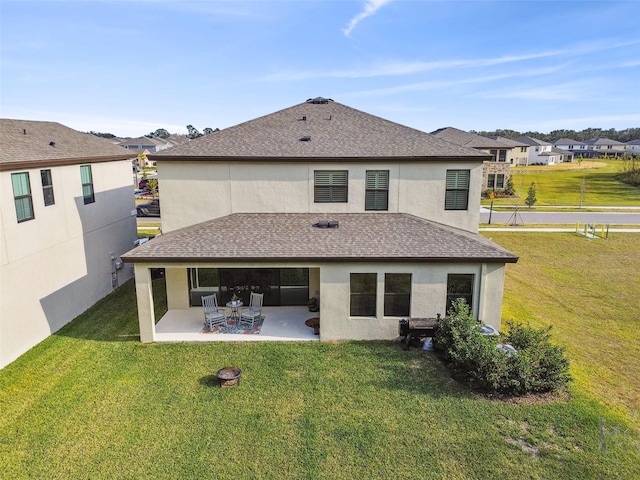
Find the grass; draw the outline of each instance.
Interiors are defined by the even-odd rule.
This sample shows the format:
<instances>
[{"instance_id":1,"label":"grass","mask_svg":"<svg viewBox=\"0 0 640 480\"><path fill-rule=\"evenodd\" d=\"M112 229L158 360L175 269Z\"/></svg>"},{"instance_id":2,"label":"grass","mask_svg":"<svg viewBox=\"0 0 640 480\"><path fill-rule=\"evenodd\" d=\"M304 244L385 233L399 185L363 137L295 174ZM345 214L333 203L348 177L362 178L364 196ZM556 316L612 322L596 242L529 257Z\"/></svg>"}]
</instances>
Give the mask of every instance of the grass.
<instances>
[{"instance_id":1,"label":"grass","mask_svg":"<svg viewBox=\"0 0 640 480\"><path fill-rule=\"evenodd\" d=\"M498 242L523 256L518 264L508 266L504 318L527 319L538 325L554 324L554 338L567 346L575 379L566 398L545 402L504 402L473 395L451 380L433 355L415 349L408 352L395 342L142 344L138 340L134 286L128 283L0 372L0 461L3 479L109 478L330 479L376 478L441 479L527 478L534 479L639 479L640 431L635 413L639 395L637 317L639 253L636 236L619 234L607 241L591 241L569 234L490 233ZM212 377L220 367L238 365L244 372L240 387L219 390ZM614 257L616 269L609 272Z\"/></svg>"},{"instance_id":2,"label":"grass","mask_svg":"<svg viewBox=\"0 0 640 480\"><path fill-rule=\"evenodd\" d=\"M597 161L586 161L548 166L515 167L511 169L513 177L516 194L520 198L499 198L494 201L494 206L506 205L513 206L515 202L523 206L531 182L535 183L537 201L534 206L541 207L548 205L580 205L582 184L584 179L585 191L582 203L583 207L594 206L640 206L640 188L629 185L619 181L615 178L620 172L621 160L599 160ZM483 205L489 205L489 200L482 200Z\"/></svg>"},{"instance_id":3,"label":"grass","mask_svg":"<svg viewBox=\"0 0 640 480\"><path fill-rule=\"evenodd\" d=\"M483 232L486 236L521 256L517 264L507 266L503 318L529 322L535 326L553 326L553 333L558 342L566 347L573 364L573 374L581 388L628 418L640 430L640 305L637 300L640 296L640 244L637 234L612 233L607 240L591 239L572 233L528 233Z\"/></svg>"}]
</instances>

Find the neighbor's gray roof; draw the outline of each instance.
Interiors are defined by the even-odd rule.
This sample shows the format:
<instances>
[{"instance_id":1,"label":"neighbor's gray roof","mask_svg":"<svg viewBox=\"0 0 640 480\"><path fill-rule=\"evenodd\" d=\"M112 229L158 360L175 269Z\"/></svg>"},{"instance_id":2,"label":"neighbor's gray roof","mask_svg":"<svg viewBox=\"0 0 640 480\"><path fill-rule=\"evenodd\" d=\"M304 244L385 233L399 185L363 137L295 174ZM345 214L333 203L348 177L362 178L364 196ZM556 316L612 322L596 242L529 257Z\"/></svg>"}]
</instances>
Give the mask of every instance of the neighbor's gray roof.
<instances>
[{"instance_id":1,"label":"neighbor's gray roof","mask_svg":"<svg viewBox=\"0 0 640 480\"><path fill-rule=\"evenodd\" d=\"M382 159L405 158L461 158L480 161L487 155L446 142L427 133L380 118L330 100L317 98L193 140L168 150L150 155L151 160L258 159L339 159L378 158ZM309 137L308 141L301 141L305 137Z\"/></svg>"},{"instance_id":2,"label":"neighbor's gray roof","mask_svg":"<svg viewBox=\"0 0 640 480\"><path fill-rule=\"evenodd\" d=\"M126 253L122 258L128 262L183 262L312 261L321 262L344 261L483 262L514 263L518 257L480 235L429 221L407 214L377 213L343 214L306 214L233 214L164 234ZM319 228L312 226L322 220L338 220L339 228Z\"/></svg>"},{"instance_id":3,"label":"neighbor's gray roof","mask_svg":"<svg viewBox=\"0 0 640 480\"><path fill-rule=\"evenodd\" d=\"M640 139L634 139L636 140L632 140L625 143L625 145L640 145Z\"/></svg>"},{"instance_id":4,"label":"neighbor's gray roof","mask_svg":"<svg viewBox=\"0 0 640 480\"><path fill-rule=\"evenodd\" d=\"M623 143L618 141L606 138L592 138L594 139L589 139L584 142L585 144L594 145L624 145Z\"/></svg>"},{"instance_id":5,"label":"neighbor's gray roof","mask_svg":"<svg viewBox=\"0 0 640 480\"><path fill-rule=\"evenodd\" d=\"M524 143L530 146L548 146L552 145L551 143L541 140L536 139L528 136L523 135L516 138L516 141L519 141Z\"/></svg>"},{"instance_id":6,"label":"neighbor's gray roof","mask_svg":"<svg viewBox=\"0 0 640 480\"><path fill-rule=\"evenodd\" d=\"M585 144L585 142L579 141L574 140L569 138L560 138L560 139L553 141L553 145L578 145Z\"/></svg>"},{"instance_id":7,"label":"neighbor's gray roof","mask_svg":"<svg viewBox=\"0 0 640 480\"><path fill-rule=\"evenodd\" d=\"M106 161L128 159L132 154L122 147L113 144L109 141L94 135L80 132L55 122L4 119L0 119L0 168L7 169L16 167L23 168L45 164L59 164L98 161Z\"/></svg>"},{"instance_id":8,"label":"neighbor's gray roof","mask_svg":"<svg viewBox=\"0 0 640 480\"><path fill-rule=\"evenodd\" d=\"M499 136L492 136L488 138L490 138L499 142L507 146L509 146L513 148L529 146L527 144L503 137Z\"/></svg>"},{"instance_id":9,"label":"neighbor's gray roof","mask_svg":"<svg viewBox=\"0 0 640 480\"><path fill-rule=\"evenodd\" d=\"M447 127L436 130L431 134L437 137L441 138L452 143L469 148L482 149L499 149L512 148L512 146L490 138L485 137L451 127Z\"/></svg>"}]
</instances>

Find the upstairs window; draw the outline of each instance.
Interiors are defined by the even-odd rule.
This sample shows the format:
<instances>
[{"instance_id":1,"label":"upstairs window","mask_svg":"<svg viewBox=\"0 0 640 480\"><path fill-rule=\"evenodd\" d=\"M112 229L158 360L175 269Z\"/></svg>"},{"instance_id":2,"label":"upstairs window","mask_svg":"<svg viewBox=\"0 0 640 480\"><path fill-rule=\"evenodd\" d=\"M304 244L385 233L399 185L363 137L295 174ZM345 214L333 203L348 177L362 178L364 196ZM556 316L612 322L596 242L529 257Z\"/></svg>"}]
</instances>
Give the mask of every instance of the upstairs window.
<instances>
[{"instance_id":1,"label":"upstairs window","mask_svg":"<svg viewBox=\"0 0 640 480\"><path fill-rule=\"evenodd\" d=\"M44 205L47 206L55 204L55 201L52 181L51 170L47 169L40 171L42 184L44 201Z\"/></svg>"},{"instance_id":2,"label":"upstairs window","mask_svg":"<svg viewBox=\"0 0 640 480\"><path fill-rule=\"evenodd\" d=\"M491 161L496 162L497 152L497 150L490 150L490 153L492 156L493 157Z\"/></svg>"},{"instance_id":3,"label":"upstairs window","mask_svg":"<svg viewBox=\"0 0 640 480\"><path fill-rule=\"evenodd\" d=\"M470 179L470 170L447 170L446 177L445 210L467 210L468 206L469 187Z\"/></svg>"},{"instance_id":4,"label":"upstairs window","mask_svg":"<svg viewBox=\"0 0 640 480\"><path fill-rule=\"evenodd\" d=\"M366 177L365 210L388 210L389 171L377 170L375 171L366 171Z\"/></svg>"},{"instance_id":5,"label":"upstairs window","mask_svg":"<svg viewBox=\"0 0 640 480\"><path fill-rule=\"evenodd\" d=\"M501 162L506 162L506 150L499 150L499 154L498 161Z\"/></svg>"},{"instance_id":6,"label":"upstairs window","mask_svg":"<svg viewBox=\"0 0 640 480\"><path fill-rule=\"evenodd\" d=\"M18 223L34 219L34 214L31 190L30 185L29 172L23 172L21 173L13 173L11 176L17 219Z\"/></svg>"},{"instance_id":7,"label":"upstairs window","mask_svg":"<svg viewBox=\"0 0 640 480\"><path fill-rule=\"evenodd\" d=\"M348 170L334 170L336 171L323 170L319 171L314 171L314 199L315 203L347 203L348 199Z\"/></svg>"},{"instance_id":8,"label":"upstairs window","mask_svg":"<svg viewBox=\"0 0 640 480\"><path fill-rule=\"evenodd\" d=\"M95 202L94 188L93 186L92 173L91 165L84 165L80 167L81 171L81 177L83 194L84 204L89 204Z\"/></svg>"},{"instance_id":9,"label":"upstairs window","mask_svg":"<svg viewBox=\"0 0 640 480\"><path fill-rule=\"evenodd\" d=\"M350 316L376 316L376 301L377 273L350 273Z\"/></svg>"}]
</instances>

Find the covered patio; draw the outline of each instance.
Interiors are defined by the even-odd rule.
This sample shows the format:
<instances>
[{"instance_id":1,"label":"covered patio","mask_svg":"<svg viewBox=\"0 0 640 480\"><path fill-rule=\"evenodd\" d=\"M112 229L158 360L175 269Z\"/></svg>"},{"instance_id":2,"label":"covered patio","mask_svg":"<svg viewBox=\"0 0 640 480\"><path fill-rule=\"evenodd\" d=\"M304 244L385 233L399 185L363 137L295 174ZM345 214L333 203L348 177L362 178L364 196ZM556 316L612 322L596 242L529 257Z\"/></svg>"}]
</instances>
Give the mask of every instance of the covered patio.
<instances>
[{"instance_id":1,"label":"covered patio","mask_svg":"<svg viewBox=\"0 0 640 480\"><path fill-rule=\"evenodd\" d=\"M203 333L203 307L192 307L188 309L180 309L170 310L156 323L154 341L159 342L184 342L244 341L320 341L319 335L314 335L313 329L305 325L305 320L319 315L310 311L304 306L272 306L263 308L264 320L260 332L256 334L228 333Z\"/></svg>"}]
</instances>

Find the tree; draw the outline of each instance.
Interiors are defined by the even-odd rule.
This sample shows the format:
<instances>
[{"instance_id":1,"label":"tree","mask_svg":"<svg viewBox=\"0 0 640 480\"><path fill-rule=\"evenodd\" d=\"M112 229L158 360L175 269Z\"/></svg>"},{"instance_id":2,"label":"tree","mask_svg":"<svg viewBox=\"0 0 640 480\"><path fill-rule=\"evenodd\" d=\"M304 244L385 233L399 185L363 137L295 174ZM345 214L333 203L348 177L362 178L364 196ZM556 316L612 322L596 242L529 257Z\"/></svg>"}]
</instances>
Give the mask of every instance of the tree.
<instances>
[{"instance_id":1,"label":"tree","mask_svg":"<svg viewBox=\"0 0 640 480\"><path fill-rule=\"evenodd\" d=\"M164 128L160 128L152 132L151 132L145 136L152 138L160 138L165 139L170 137L170 133L165 129Z\"/></svg>"},{"instance_id":2,"label":"tree","mask_svg":"<svg viewBox=\"0 0 640 480\"><path fill-rule=\"evenodd\" d=\"M153 197L159 196L158 195L158 182L156 178L152 178L154 179L149 179L147 183L147 189L152 193Z\"/></svg>"},{"instance_id":3,"label":"tree","mask_svg":"<svg viewBox=\"0 0 640 480\"><path fill-rule=\"evenodd\" d=\"M532 181L528 190L527 198L525 200L525 204L530 208L537 202L536 193L535 183L533 182Z\"/></svg>"},{"instance_id":4,"label":"tree","mask_svg":"<svg viewBox=\"0 0 640 480\"><path fill-rule=\"evenodd\" d=\"M188 134L187 136L191 139L197 138L202 136L202 135L196 128L191 125L187 125Z\"/></svg>"},{"instance_id":5,"label":"tree","mask_svg":"<svg viewBox=\"0 0 640 480\"><path fill-rule=\"evenodd\" d=\"M509 175L507 179L506 184L504 188L504 194L509 195L514 195L515 193L515 188L512 175Z\"/></svg>"}]
</instances>

